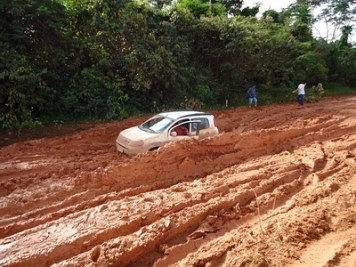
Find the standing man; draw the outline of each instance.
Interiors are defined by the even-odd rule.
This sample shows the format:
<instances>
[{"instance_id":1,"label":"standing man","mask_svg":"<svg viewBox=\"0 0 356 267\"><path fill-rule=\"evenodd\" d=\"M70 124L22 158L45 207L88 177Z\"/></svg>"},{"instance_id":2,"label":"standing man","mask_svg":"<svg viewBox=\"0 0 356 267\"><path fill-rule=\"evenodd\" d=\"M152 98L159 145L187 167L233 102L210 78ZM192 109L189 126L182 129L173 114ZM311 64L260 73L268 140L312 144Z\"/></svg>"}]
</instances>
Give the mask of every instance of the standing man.
<instances>
[{"instance_id":1,"label":"standing man","mask_svg":"<svg viewBox=\"0 0 356 267\"><path fill-rule=\"evenodd\" d=\"M297 100L300 105L304 105L305 97L305 89L306 83L300 83L295 91L297 92Z\"/></svg>"},{"instance_id":2,"label":"standing man","mask_svg":"<svg viewBox=\"0 0 356 267\"><path fill-rule=\"evenodd\" d=\"M251 107L253 103L256 108L257 104L257 91L255 85L253 85L248 89L247 94L248 92L249 106L250 107Z\"/></svg>"}]
</instances>

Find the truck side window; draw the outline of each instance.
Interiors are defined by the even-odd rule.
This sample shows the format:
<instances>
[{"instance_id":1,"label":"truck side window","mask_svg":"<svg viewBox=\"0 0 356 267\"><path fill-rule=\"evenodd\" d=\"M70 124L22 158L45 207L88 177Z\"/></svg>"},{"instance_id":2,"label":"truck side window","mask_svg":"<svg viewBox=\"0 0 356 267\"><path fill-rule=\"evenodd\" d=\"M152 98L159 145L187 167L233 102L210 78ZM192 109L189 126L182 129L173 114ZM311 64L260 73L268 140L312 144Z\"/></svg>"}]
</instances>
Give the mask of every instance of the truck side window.
<instances>
[{"instance_id":1,"label":"truck side window","mask_svg":"<svg viewBox=\"0 0 356 267\"><path fill-rule=\"evenodd\" d=\"M209 128L209 123L208 119L204 118L202 118L200 124L200 129L205 129Z\"/></svg>"}]
</instances>

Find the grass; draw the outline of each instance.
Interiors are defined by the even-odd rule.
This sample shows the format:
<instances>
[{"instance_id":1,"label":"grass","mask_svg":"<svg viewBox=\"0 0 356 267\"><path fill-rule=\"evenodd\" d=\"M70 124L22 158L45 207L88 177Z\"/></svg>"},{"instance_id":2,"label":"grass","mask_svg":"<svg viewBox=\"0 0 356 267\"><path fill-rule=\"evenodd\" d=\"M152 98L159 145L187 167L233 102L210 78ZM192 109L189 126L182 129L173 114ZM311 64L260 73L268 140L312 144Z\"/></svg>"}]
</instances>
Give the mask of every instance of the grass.
<instances>
[{"instance_id":1,"label":"grass","mask_svg":"<svg viewBox=\"0 0 356 267\"><path fill-rule=\"evenodd\" d=\"M352 88L347 86L335 85L331 84L327 86L324 89L325 96L336 96L349 95L356 94L356 88Z\"/></svg>"}]
</instances>

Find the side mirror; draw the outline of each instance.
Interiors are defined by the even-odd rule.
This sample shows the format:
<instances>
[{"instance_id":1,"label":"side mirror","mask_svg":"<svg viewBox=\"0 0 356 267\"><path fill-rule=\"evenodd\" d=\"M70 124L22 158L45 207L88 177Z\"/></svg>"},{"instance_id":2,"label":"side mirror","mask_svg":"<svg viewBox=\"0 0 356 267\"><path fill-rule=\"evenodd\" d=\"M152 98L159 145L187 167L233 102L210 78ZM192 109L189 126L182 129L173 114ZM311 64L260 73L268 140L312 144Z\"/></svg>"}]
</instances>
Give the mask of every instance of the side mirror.
<instances>
[{"instance_id":1,"label":"side mirror","mask_svg":"<svg viewBox=\"0 0 356 267\"><path fill-rule=\"evenodd\" d=\"M171 131L170 136L175 137L177 136L177 133L175 131Z\"/></svg>"}]
</instances>

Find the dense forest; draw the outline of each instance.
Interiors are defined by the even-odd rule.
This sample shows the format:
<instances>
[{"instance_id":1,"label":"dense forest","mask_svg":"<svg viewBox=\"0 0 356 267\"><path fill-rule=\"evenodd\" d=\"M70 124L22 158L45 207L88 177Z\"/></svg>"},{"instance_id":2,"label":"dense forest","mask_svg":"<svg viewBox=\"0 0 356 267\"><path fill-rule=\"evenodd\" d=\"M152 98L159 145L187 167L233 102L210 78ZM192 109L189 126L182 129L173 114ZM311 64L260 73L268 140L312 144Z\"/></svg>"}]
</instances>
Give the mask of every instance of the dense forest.
<instances>
[{"instance_id":1,"label":"dense forest","mask_svg":"<svg viewBox=\"0 0 356 267\"><path fill-rule=\"evenodd\" d=\"M354 87L356 83L356 48L350 40L355 21L356 5L355 1L335 0L299 0L282 11L269 10L259 13L259 6L243 7L243 0L24 0L0 0L0 57L0 129L16 129L71 120L104 120L119 119L135 114L185 107L206 109L225 105L227 99L230 106L246 103L246 89L253 83L257 84L260 102L266 104L278 101L287 101L294 97L291 92L300 81L306 82L309 89L319 84L325 87L331 84ZM313 36L313 25L318 19L340 27L340 37L330 40ZM312 13L316 8L322 10L317 18Z\"/></svg>"}]
</instances>

